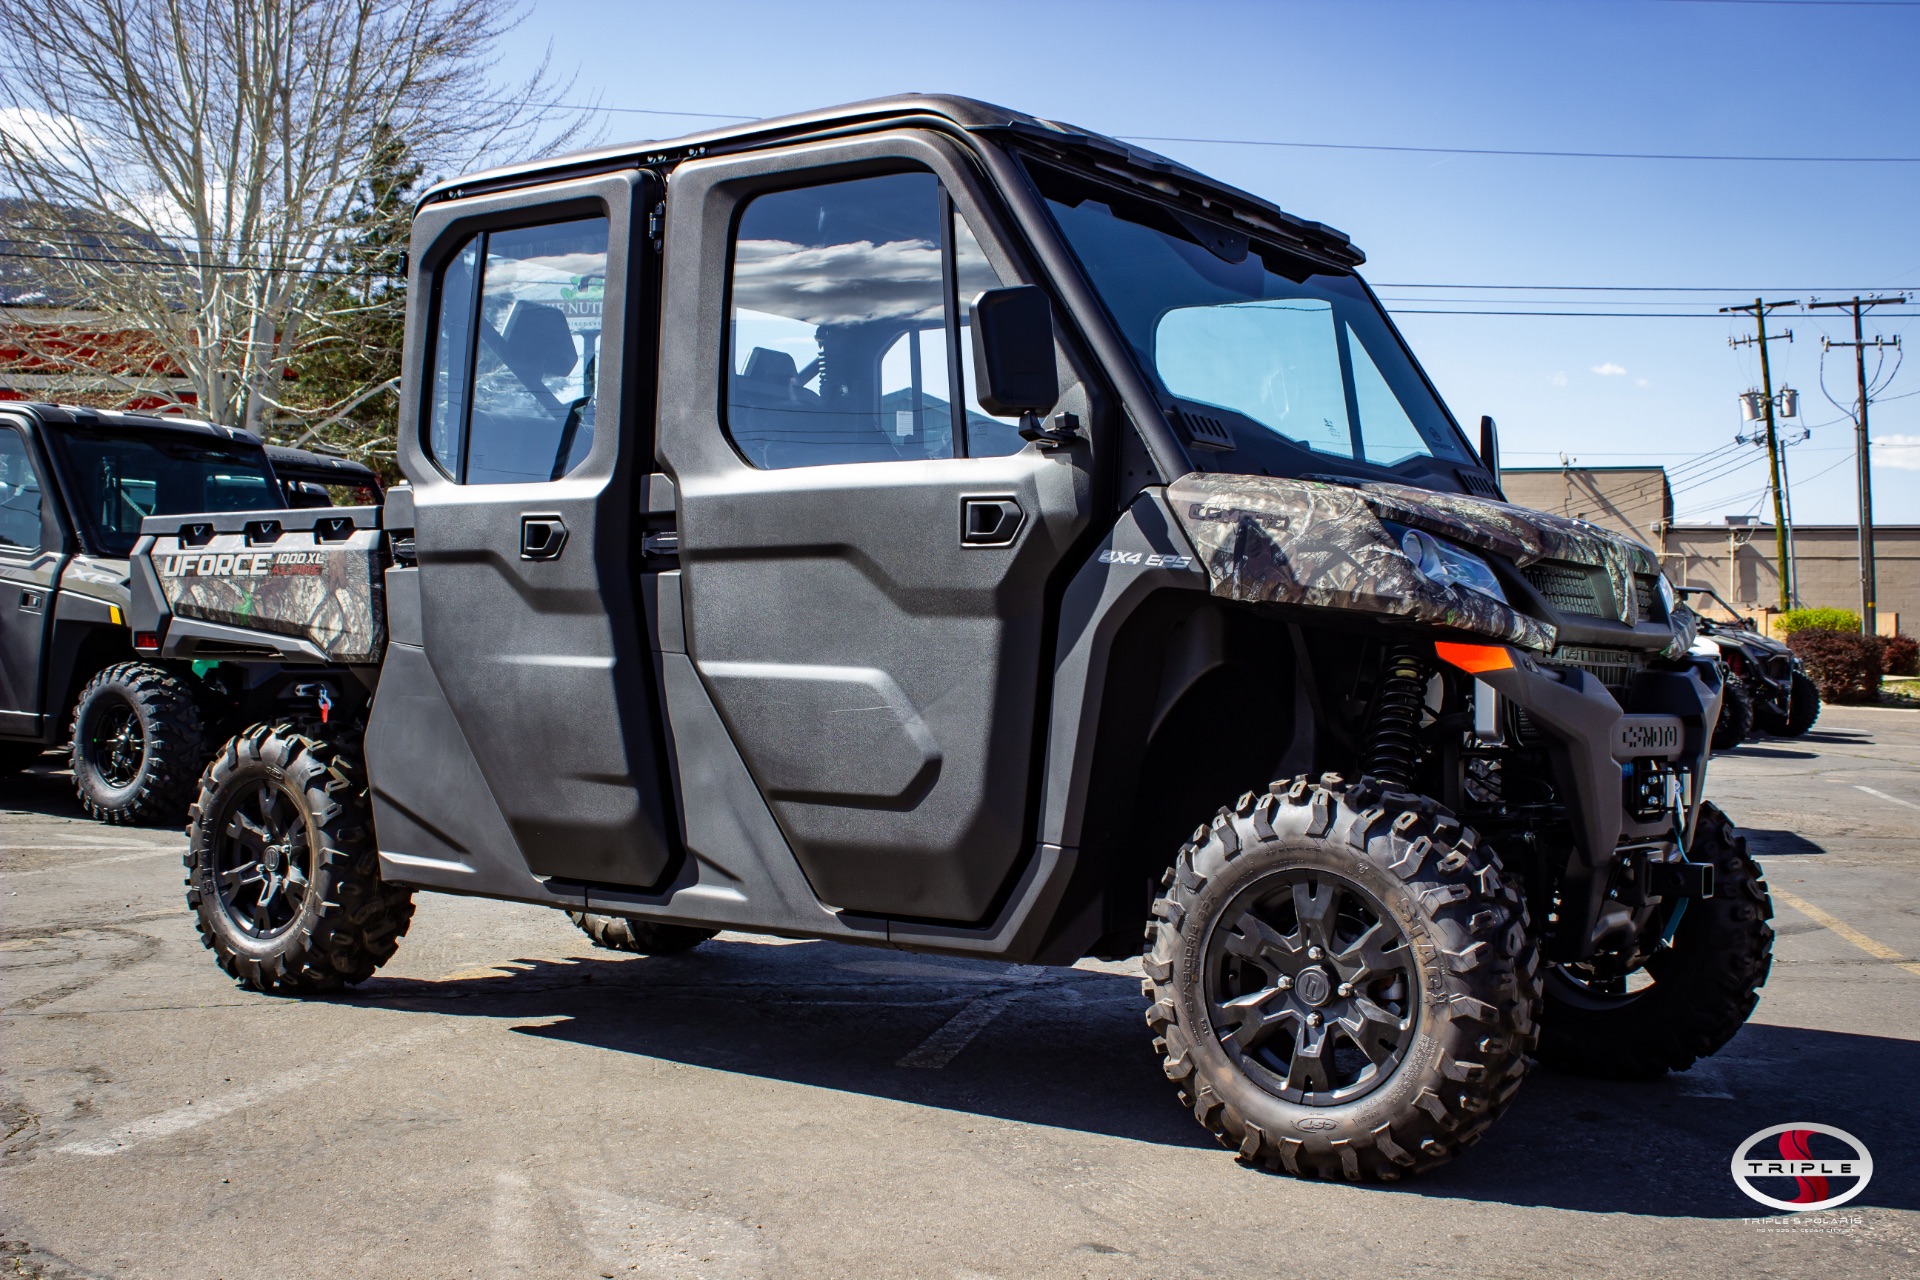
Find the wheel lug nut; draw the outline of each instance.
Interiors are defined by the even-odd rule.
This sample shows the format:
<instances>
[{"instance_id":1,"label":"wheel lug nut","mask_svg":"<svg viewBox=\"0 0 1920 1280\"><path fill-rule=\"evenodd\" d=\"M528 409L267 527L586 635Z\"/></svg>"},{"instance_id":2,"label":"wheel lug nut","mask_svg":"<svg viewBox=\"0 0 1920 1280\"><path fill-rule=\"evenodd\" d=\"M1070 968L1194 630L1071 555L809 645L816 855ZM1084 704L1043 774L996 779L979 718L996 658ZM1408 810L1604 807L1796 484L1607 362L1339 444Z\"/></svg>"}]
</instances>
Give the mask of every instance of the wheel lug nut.
<instances>
[{"instance_id":1,"label":"wheel lug nut","mask_svg":"<svg viewBox=\"0 0 1920 1280\"><path fill-rule=\"evenodd\" d=\"M1283 991L1291 989L1293 985L1293 980L1290 976L1282 974L1276 979L1276 988Z\"/></svg>"},{"instance_id":2,"label":"wheel lug nut","mask_svg":"<svg viewBox=\"0 0 1920 1280\"><path fill-rule=\"evenodd\" d=\"M1337 994L1341 997L1351 997L1354 993L1354 988L1351 983L1343 982L1337 986Z\"/></svg>"},{"instance_id":3,"label":"wheel lug nut","mask_svg":"<svg viewBox=\"0 0 1920 1280\"><path fill-rule=\"evenodd\" d=\"M1307 1022L1310 1027L1320 1027L1322 1020L1322 1015L1317 1011L1308 1013Z\"/></svg>"},{"instance_id":4,"label":"wheel lug nut","mask_svg":"<svg viewBox=\"0 0 1920 1280\"><path fill-rule=\"evenodd\" d=\"M1310 946L1307 953L1309 959L1317 961L1322 958L1322 950L1317 946Z\"/></svg>"}]
</instances>

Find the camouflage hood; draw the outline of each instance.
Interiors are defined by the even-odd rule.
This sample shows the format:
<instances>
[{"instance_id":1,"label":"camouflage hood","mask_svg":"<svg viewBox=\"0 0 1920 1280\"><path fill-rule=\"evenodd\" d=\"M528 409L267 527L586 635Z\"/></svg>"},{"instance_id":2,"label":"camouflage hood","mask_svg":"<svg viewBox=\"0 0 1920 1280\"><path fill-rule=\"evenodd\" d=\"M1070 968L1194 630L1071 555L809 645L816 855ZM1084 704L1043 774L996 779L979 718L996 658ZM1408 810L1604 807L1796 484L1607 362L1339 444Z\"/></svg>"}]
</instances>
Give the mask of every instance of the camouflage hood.
<instances>
[{"instance_id":1,"label":"camouflage hood","mask_svg":"<svg viewBox=\"0 0 1920 1280\"><path fill-rule=\"evenodd\" d=\"M1554 649L1556 628L1481 593L1433 581L1415 570L1381 520L1392 520L1503 558L1520 567L1545 559L1605 568L1619 599L1634 600L1633 575L1660 572L1651 550L1583 522L1484 499L1382 483L1357 486L1268 477L1193 473L1168 486L1168 501L1207 568L1214 595L1247 602L1303 605L1381 613L1463 630L1543 652Z\"/></svg>"}]
</instances>

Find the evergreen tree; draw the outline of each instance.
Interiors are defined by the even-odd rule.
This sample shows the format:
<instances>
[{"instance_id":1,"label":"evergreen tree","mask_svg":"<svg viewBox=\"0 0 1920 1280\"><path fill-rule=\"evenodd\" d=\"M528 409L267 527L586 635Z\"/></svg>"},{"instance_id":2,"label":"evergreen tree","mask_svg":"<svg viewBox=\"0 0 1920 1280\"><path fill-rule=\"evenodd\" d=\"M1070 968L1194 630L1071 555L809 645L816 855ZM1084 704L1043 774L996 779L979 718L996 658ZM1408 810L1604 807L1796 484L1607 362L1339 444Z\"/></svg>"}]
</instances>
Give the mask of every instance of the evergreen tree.
<instances>
[{"instance_id":1,"label":"evergreen tree","mask_svg":"<svg viewBox=\"0 0 1920 1280\"><path fill-rule=\"evenodd\" d=\"M376 136L374 162L349 212L353 233L325 266L326 277L300 342L291 380L280 402L296 416L276 419L271 434L277 442L340 451L373 467L389 480L398 476L394 455L407 285L402 263L408 240L413 189L421 174L403 139L382 125ZM354 403L356 398L374 388L383 388Z\"/></svg>"}]
</instances>

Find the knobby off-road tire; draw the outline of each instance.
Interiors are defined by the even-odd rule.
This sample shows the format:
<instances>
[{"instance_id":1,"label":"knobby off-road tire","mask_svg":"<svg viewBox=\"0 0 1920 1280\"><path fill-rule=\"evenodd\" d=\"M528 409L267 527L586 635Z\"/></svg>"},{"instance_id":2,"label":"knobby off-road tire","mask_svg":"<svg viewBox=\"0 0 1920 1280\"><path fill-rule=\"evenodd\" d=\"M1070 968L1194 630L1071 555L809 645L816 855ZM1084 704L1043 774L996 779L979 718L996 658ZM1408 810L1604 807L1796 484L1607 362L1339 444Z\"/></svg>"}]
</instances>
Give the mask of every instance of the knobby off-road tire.
<instances>
[{"instance_id":1,"label":"knobby off-road tire","mask_svg":"<svg viewBox=\"0 0 1920 1280\"><path fill-rule=\"evenodd\" d=\"M1737 678L1729 676L1724 682L1722 703L1710 744L1715 752L1729 751L1737 747L1751 735L1753 729L1754 709L1751 695Z\"/></svg>"},{"instance_id":2,"label":"knobby off-road tire","mask_svg":"<svg viewBox=\"0 0 1920 1280\"><path fill-rule=\"evenodd\" d=\"M227 973L252 990L287 994L321 992L365 980L393 955L413 913L412 891L382 882L362 767L347 747L300 734L288 725L260 725L231 739L206 770L189 818L186 892L201 938Z\"/></svg>"},{"instance_id":3,"label":"knobby off-road tire","mask_svg":"<svg viewBox=\"0 0 1920 1280\"><path fill-rule=\"evenodd\" d=\"M1477 1140L1512 1100L1528 1067L1540 997L1537 955L1523 902L1490 849L1431 799L1326 775L1317 784L1303 777L1243 796L1182 848L1154 904L1144 958L1149 1022L1167 1074L1196 1118L1248 1163L1303 1176L1386 1181L1434 1167ZM1318 1036L1319 1076L1311 1049Z\"/></svg>"},{"instance_id":4,"label":"knobby off-road tire","mask_svg":"<svg viewBox=\"0 0 1920 1280\"><path fill-rule=\"evenodd\" d=\"M646 955L667 955L685 952L716 936L718 930L660 923L618 916L569 912L569 917L598 947Z\"/></svg>"},{"instance_id":5,"label":"knobby off-road tire","mask_svg":"<svg viewBox=\"0 0 1920 1280\"><path fill-rule=\"evenodd\" d=\"M1716 806L1703 804L1690 858L1715 866L1715 896L1688 902L1670 946L1663 946L1648 960L1645 973L1653 983L1637 991L1607 990L1608 983L1592 983L1579 967L1555 966L1548 973L1539 1057L1545 1063L1565 1072L1610 1078L1647 1079L1685 1068L1723 1047L1749 1018L1769 973L1774 932L1768 922L1773 914L1760 867L1747 853L1745 840Z\"/></svg>"},{"instance_id":6,"label":"knobby off-road tire","mask_svg":"<svg viewBox=\"0 0 1920 1280\"><path fill-rule=\"evenodd\" d=\"M98 820L120 824L177 820L191 799L207 750L202 717L192 689L179 677L162 668L142 663L120 663L102 670L81 692L74 713L70 759L76 789L85 811Z\"/></svg>"}]
</instances>

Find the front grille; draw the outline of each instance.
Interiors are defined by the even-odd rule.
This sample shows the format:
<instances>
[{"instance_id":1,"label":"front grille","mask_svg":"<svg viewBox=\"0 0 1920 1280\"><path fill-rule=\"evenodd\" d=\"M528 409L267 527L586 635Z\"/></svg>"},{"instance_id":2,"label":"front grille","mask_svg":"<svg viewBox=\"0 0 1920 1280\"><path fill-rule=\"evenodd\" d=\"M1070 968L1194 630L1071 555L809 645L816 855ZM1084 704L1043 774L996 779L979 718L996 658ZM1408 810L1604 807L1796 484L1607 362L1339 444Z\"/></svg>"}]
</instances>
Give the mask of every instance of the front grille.
<instances>
[{"instance_id":1,"label":"front grille","mask_svg":"<svg viewBox=\"0 0 1920 1280\"><path fill-rule=\"evenodd\" d=\"M1784 681L1790 677L1792 670L1792 659L1790 655L1772 655L1766 659L1765 666L1769 675L1777 681Z\"/></svg>"},{"instance_id":2,"label":"front grille","mask_svg":"<svg viewBox=\"0 0 1920 1280\"><path fill-rule=\"evenodd\" d=\"M1576 646L1563 646L1554 652L1551 660L1556 664L1575 667L1595 677L1618 699L1622 699L1637 675L1646 667L1646 656L1635 651Z\"/></svg>"},{"instance_id":3,"label":"front grille","mask_svg":"<svg viewBox=\"0 0 1920 1280\"><path fill-rule=\"evenodd\" d=\"M1527 567L1523 572L1529 583L1558 612L1597 617L1612 617L1613 610L1609 607L1604 572L1584 566L1554 561L1541 561Z\"/></svg>"}]
</instances>

